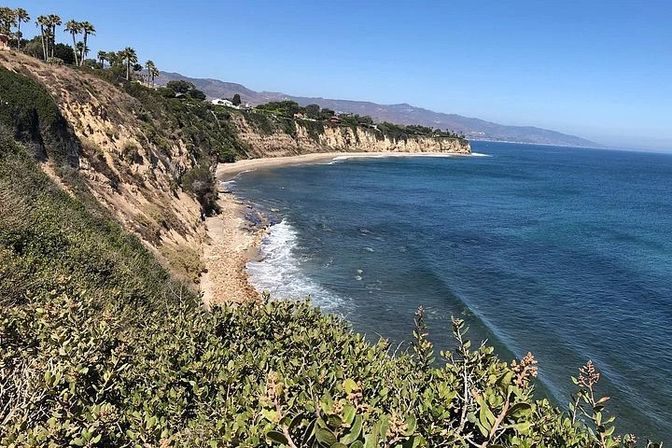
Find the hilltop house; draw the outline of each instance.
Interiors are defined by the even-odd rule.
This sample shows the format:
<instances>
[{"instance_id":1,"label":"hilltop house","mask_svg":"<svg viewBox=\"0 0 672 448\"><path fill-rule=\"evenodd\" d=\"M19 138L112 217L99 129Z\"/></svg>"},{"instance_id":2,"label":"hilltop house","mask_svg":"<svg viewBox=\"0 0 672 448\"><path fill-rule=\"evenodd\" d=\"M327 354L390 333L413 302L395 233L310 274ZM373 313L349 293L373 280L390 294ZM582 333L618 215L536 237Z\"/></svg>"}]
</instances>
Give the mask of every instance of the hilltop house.
<instances>
[{"instance_id":1,"label":"hilltop house","mask_svg":"<svg viewBox=\"0 0 672 448\"><path fill-rule=\"evenodd\" d=\"M233 103L231 100L225 99L215 99L210 102L214 105L224 106L228 107L237 108Z\"/></svg>"},{"instance_id":2,"label":"hilltop house","mask_svg":"<svg viewBox=\"0 0 672 448\"><path fill-rule=\"evenodd\" d=\"M0 34L0 50L7 50L11 47L9 47L10 42L10 38L9 36L4 34Z\"/></svg>"}]
</instances>

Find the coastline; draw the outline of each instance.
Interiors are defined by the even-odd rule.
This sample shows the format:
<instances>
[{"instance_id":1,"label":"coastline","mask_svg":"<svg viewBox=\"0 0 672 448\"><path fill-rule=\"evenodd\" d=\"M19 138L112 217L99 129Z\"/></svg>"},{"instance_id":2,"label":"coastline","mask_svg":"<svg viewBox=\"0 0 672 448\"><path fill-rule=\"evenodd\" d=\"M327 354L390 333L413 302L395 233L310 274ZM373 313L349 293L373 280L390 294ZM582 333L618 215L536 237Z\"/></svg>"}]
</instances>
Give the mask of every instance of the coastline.
<instances>
[{"instance_id":1,"label":"coastline","mask_svg":"<svg viewBox=\"0 0 672 448\"><path fill-rule=\"evenodd\" d=\"M221 212L217 215L205 219L207 241L204 245L202 259L205 269L200 280L200 287L203 302L206 307L220 303L240 303L260 300L261 296L249 282L246 270L247 262L257 257L262 238L266 234L267 226L263 218L257 226L247 219L247 213L254 212L251 208L240 200L232 193L220 188L218 202Z\"/></svg>"},{"instance_id":2,"label":"coastline","mask_svg":"<svg viewBox=\"0 0 672 448\"><path fill-rule=\"evenodd\" d=\"M219 303L238 303L261 300L261 294L250 284L246 268L248 262L258 258L261 243L269 227L267 220L250 206L221 184L243 173L261 169L268 169L309 164L329 163L335 161L356 158L421 157L445 157L468 156L467 154L453 153L419 152L415 153L387 152L328 152L326 153L311 153L294 156L274 157L241 160L233 163L220 163L217 167L215 176L218 183L220 214L206 218L207 241L204 245L202 259L205 269L200 280L200 289L205 307ZM256 215L255 222L248 218L249 214Z\"/></svg>"},{"instance_id":3,"label":"coastline","mask_svg":"<svg viewBox=\"0 0 672 448\"><path fill-rule=\"evenodd\" d=\"M216 173L216 177L218 181L227 181L232 179L242 173L259 169L265 169L308 164L325 163L354 158L377 158L400 157L467 157L473 154L468 154L449 152L440 153L436 152L391 152L337 152L311 153L293 156L273 157L240 160L232 163L220 163L217 168Z\"/></svg>"}]
</instances>

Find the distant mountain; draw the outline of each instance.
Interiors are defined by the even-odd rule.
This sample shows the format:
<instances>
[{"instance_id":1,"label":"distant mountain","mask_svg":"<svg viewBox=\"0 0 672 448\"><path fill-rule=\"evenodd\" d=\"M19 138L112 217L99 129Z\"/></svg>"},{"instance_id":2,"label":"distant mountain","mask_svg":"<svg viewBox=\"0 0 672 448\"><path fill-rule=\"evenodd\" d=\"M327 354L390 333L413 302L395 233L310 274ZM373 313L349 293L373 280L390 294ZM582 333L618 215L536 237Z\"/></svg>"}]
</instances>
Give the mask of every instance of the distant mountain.
<instances>
[{"instance_id":1,"label":"distant mountain","mask_svg":"<svg viewBox=\"0 0 672 448\"><path fill-rule=\"evenodd\" d=\"M292 96L278 92L254 91L240 84L211 79L192 78L176 73L165 72L156 80L161 86L172 80L185 80L192 83L210 98L230 98L236 93L240 95L243 102L255 105L277 100L292 100L304 106L312 103L341 112L345 112L371 116L378 121L387 121L399 124L417 124L464 133L470 139L479 140L490 140L552 145L596 147L600 145L587 139L550 130L529 126L513 126L503 125L475 118L437 112L407 104L380 105L373 102Z\"/></svg>"}]
</instances>

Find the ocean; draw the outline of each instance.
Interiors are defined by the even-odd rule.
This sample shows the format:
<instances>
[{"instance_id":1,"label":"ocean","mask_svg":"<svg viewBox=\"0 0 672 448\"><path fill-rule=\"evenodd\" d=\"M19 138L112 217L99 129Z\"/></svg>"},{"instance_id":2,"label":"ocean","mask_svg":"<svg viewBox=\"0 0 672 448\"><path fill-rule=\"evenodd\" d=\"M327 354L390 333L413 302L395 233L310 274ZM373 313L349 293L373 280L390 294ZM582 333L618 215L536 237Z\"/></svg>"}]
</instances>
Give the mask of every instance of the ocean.
<instances>
[{"instance_id":1,"label":"ocean","mask_svg":"<svg viewBox=\"0 0 672 448\"><path fill-rule=\"evenodd\" d=\"M450 316L460 316L469 323L471 340L487 340L506 361L532 352L539 361L539 393L566 407L575 388L569 378L590 358L603 375L597 390L611 397L608 408L618 416L618 429L669 442L672 431L672 155L482 142L472 142L472 149L483 156L341 159L329 163L256 171L239 176L231 186L236 194L261 208L275 223L262 245L263 260L247 264L252 284L279 299L309 297L325 311L342 315L355 329L373 339L383 336L398 344L411 339L414 309L423 304L427 310L430 335L437 351L451 348Z\"/></svg>"}]
</instances>

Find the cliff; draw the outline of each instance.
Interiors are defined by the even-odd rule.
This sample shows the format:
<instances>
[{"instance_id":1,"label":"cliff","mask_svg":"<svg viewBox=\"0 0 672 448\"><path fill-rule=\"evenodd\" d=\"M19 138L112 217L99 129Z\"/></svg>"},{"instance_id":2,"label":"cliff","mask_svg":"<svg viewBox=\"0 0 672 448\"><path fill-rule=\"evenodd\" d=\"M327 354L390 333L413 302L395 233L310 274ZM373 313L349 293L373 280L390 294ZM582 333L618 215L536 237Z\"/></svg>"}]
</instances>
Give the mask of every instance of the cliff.
<instances>
[{"instance_id":1,"label":"cliff","mask_svg":"<svg viewBox=\"0 0 672 448\"><path fill-rule=\"evenodd\" d=\"M258 124L259 116L252 118L250 114L234 113L231 118L236 125L239 137L248 147L249 154L253 157L275 157L324 152L407 152L412 153L425 152L469 154L471 150L468 140L452 137L414 136L403 138L393 138L374 128L359 126L355 127L326 124L305 120L295 120L288 124L272 126Z\"/></svg>"},{"instance_id":2,"label":"cliff","mask_svg":"<svg viewBox=\"0 0 672 448\"><path fill-rule=\"evenodd\" d=\"M216 184L213 173L217 163L249 158L272 157L321 152L470 152L468 141L458 138L402 135L394 137L370 127L336 125L308 120L287 119L253 111L240 111L193 100L172 98L137 83L121 84L106 78L104 71L46 64L31 57L11 51L0 53L0 100L0 126L10 132L16 140L30 147L44 172L73 197L88 197L100 204L127 230L135 234L172 273L193 285L198 282L203 269L203 243L207 241L205 217L218 213Z\"/></svg>"},{"instance_id":3,"label":"cliff","mask_svg":"<svg viewBox=\"0 0 672 448\"><path fill-rule=\"evenodd\" d=\"M195 167L195 162L182 138L171 139L168 131L146 114L140 102L119 88L95 76L66 67L49 65L15 52L1 52L0 57L0 95L3 101L0 126L9 130L18 141L32 147L43 171L73 196L91 196L128 230L137 235L172 272L182 278L196 280L200 271L200 247L205 233L199 217L199 202L175 182L179 175Z\"/></svg>"}]
</instances>

